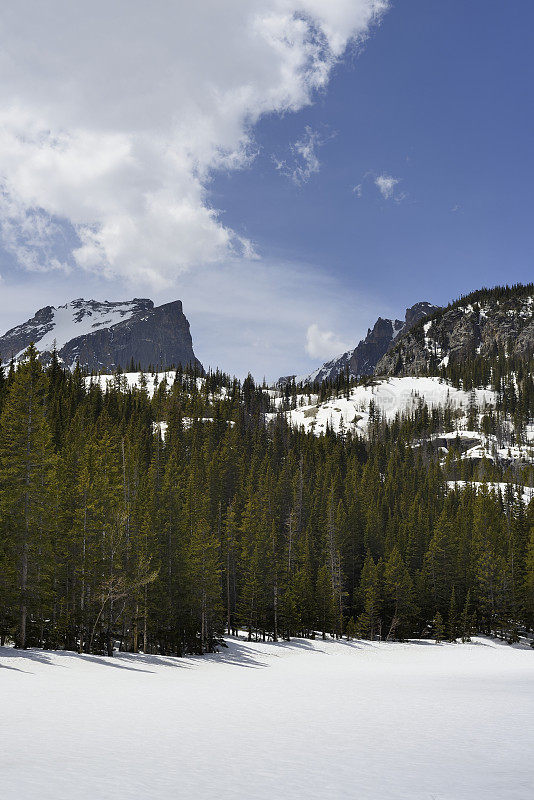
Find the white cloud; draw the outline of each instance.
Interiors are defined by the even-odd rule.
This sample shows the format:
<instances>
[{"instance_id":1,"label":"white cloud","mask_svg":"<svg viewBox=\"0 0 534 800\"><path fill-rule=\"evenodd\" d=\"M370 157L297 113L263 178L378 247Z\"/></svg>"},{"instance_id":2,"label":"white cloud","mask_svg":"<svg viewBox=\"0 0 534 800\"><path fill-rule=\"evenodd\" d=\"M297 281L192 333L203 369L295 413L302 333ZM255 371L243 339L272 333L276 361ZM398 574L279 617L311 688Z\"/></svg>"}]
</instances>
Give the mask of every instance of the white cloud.
<instances>
[{"instance_id":1,"label":"white cloud","mask_svg":"<svg viewBox=\"0 0 534 800\"><path fill-rule=\"evenodd\" d=\"M313 358L321 359L324 361L329 360L346 351L350 348L350 344L341 340L335 333L329 330L322 330L315 322L308 327L306 334L306 343L305 348L307 353Z\"/></svg>"},{"instance_id":2,"label":"white cloud","mask_svg":"<svg viewBox=\"0 0 534 800\"><path fill-rule=\"evenodd\" d=\"M399 182L399 180L387 174L383 174L376 177L374 182L383 198L387 200L393 198L395 189Z\"/></svg>"},{"instance_id":3,"label":"white cloud","mask_svg":"<svg viewBox=\"0 0 534 800\"><path fill-rule=\"evenodd\" d=\"M308 182L312 175L318 173L321 165L317 152L334 134L325 137L317 131L313 130L310 126L306 126L303 134L294 144L290 145L292 157L290 161L274 159L276 167L280 172L291 179L296 185L300 186Z\"/></svg>"},{"instance_id":4,"label":"white cloud","mask_svg":"<svg viewBox=\"0 0 534 800\"><path fill-rule=\"evenodd\" d=\"M359 184L352 187L353 194L358 198L362 198L371 184L374 192L376 189L384 200L393 200L397 203L400 203L408 197L407 193L396 191L401 180L385 173L377 174L373 171L369 170L363 176Z\"/></svg>"},{"instance_id":5,"label":"white cloud","mask_svg":"<svg viewBox=\"0 0 534 800\"><path fill-rule=\"evenodd\" d=\"M386 8L389 0L212 0L194 3L159 0L149 4L141 0L95 0L90 5L52 0L5 0L0 11L0 215L4 243L23 267L33 270L79 268L109 276L127 276L162 286L192 266L216 262L237 254L250 255L252 245L223 224L209 200L209 179L214 169L243 169L254 157L252 127L263 114L297 111L313 101L314 93L327 85L333 67L351 42L361 42ZM303 179L318 168L313 140L299 142Z\"/></svg>"}]
</instances>

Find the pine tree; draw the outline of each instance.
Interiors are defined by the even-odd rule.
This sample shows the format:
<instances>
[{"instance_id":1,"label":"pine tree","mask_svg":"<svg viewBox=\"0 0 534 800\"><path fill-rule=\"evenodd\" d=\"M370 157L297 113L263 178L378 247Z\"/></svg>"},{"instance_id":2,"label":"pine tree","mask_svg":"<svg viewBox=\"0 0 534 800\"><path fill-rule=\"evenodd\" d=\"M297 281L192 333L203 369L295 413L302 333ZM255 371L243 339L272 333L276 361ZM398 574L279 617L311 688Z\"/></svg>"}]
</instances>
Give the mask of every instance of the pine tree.
<instances>
[{"instance_id":1,"label":"pine tree","mask_svg":"<svg viewBox=\"0 0 534 800\"><path fill-rule=\"evenodd\" d=\"M199 653L212 652L222 632L222 612L219 558L218 560L219 543L211 528L206 507L201 504L196 513L191 526L191 532L187 555L189 592L191 611L198 621L199 634Z\"/></svg>"},{"instance_id":2,"label":"pine tree","mask_svg":"<svg viewBox=\"0 0 534 800\"><path fill-rule=\"evenodd\" d=\"M456 597L455 588L454 586L451 593L447 624L447 637L450 642L455 642L458 636L458 618L456 602Z\"/></svg>"},{"instance_id":3,"label":"pine tree","mask_svg":"<svg viewBox=\"0 0 534 800\"><path fill-rule=\"evenodd\" d=\"M434 638L437 644L444 640L445 634L445 629L441 612L437 611L434 618L433 623Z\"/></svg>"},{"instance_id":4,"label":"pine tree","mask_svg":"<svg viewBox=\"0 0 534 800\"><path fill-rule=\"evenodd\" d=\"M530 534L526 558L525 581L525 601L527 617L530 627L534 627L534 525L531 525ZM534 506L534 504L531 500L531 506Z\"/></svg>"},{"instance_id":5,"label":"pine tree","mask_svg":"<svg viewBox=\"0 0 534 800\"><path fill-rule=\"evenodd\" d=\"M335 612L334 591L332 584L330 571L327 565L324 565L318 569L316 588L316 602L318 627L321 632L323 640L326 638L326 633L332 631Z\"/></svg>"},{"instance_id":6,"label":"pine tree","mask_svg":"<svg viewBox=\"0 0 534 800\"><path fill-rule=\"evenodd\" d=\"M363 567L361 577L359 589L359 593L363 606L363 610L358 619L358 626L359 634L363 638L367 638L374 639L377 634L381 637L381 623L380 612L382 603L379 571L370 553L368 553Z\"/></svg>"},{"instance_id":7,"label":"pine tree","mask_svg":"<svg viewBox=\"0 0 534 800\"><path fill-rule=\"evenodd\" d=\"M356 627L353 616L348 619L345 631L348 642L357 637L356 636Z\"/></svg>"},{"instance_id":8,"label":"pine tree","mask_svg":"<svg viewBox=\"0 0 534 800\"><path fill-rule=\"evenodd\" d=\"M399 638L403 638L403 633L408 627L411 619L416 611L413 595L413 584L410 576L402 560L399 550L395 547L391 553L385 567L384 578L385 593L389 601L391 622L387 636L388 640L396 634Z\"/></svg>"},{"instance_id":9,"label":"pine tree","mask_svg":"<svg viewBox=\"0 0 534 800\"><path fill-rule=\"evenodd\" d=\"M50 521L48 517L50 506L49 502L55 476L55 459L52 446L52 438L44 407L46 384L35 348L30 346L9 387L0 419L0 455L1 513L5 527L7 558L7 571L11 578L11 592L18 597L19 612L15 638L16 645L23 648L27 646L27 628L29 613L37 611L41 604L44 580L49 566L46 562Z\"/></svg>"},{"instance_id":10,"label":"pine tree","mask_svg":"<svg viewBox=\"0 0 534 800\"><path fill-rule=\"evenodd\" d=\"M461 623L461 635L463 643L471 641L471 632L472 634L471 626L470 603L470 591L468 591L462 614Z\"/></svg>"}]
</instances>

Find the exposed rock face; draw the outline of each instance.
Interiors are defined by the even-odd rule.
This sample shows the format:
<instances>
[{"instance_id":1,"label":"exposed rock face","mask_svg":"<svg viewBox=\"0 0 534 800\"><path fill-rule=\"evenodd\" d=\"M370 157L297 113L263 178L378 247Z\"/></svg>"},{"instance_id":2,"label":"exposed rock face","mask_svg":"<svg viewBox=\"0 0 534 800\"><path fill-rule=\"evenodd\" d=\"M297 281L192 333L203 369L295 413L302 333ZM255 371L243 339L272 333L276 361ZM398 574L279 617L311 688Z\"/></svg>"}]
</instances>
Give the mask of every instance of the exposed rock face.
<instances>
[{"instance_id":1,"label":"exposed rock face","mask_svg":"<svg viewBox=\"0 0 534 800\"><path fill-rule=\"evenodd\" d=\"M475 356L491 357L501 350L521 358L529 358L534 352L534 294L518 289L516 294L504 294L501 290L487 291L483 290L443 310L425 323L419 323L397 341L395 345L377 364L374 374L388 376L408 376L419 375L444 365L462 362Z\"/></svg>"},{"instance_id":2,"label":"exposed rock face","mask_svg":"<svg viewBox=\"0 0 534 800\"><path fill-rule=\"evenodd\" d=\"M306 376L287 376L278 380L281 386L294 378L297 383L309 383L335 380L337 376L344 373L347 369L351 378L373 375L377 364L393 345L397 338L401 336L421 319L435 312L439 308L427 302L420 302L406 310L405 321L379 318L372 329L369 329L366 337L355 348L324 364L317 370Z\"/></svg>"},{"instance_id":3,"label":"exposed rock face","mask_svg":"<svg viewBox=\"0 0 534 800\"><path fill-rule=\"evenodd\" d=\"M176 301L157 307L149 299L136 299L122 303L101 302L79 299L58 308L49 306L39 310L32 319L0 336L0 352L4 362L21 355L32 341L36 345L43 363L49 363L54 344L62 362L71 369L78 360L81 366L93 371L112 371L118 367L127 369L132 360L144 369L150 365L166 367L177 364L202 366L194 354L189 324L183 312L181 301Z\"/></svg>"}]
</instances>

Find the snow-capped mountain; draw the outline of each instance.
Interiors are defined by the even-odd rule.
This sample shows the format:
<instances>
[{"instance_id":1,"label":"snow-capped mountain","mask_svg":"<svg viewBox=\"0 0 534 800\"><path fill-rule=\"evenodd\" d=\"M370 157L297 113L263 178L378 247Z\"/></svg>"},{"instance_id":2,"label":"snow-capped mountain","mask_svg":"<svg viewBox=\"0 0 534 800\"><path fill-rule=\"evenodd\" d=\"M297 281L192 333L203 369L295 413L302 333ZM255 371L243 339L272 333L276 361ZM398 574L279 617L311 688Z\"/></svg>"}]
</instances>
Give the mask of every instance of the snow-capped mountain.
<instances>
[{"instance_id":1,"label":"snow-capped mountain","mask_svg":"<svg viewBox=\"0 0 534 800\"><path fill-rule=\"evenodd\" d=\"M375 375L422 375L433 369L450 364L461 364L478 356L490 358L504 352L521 360L528 360L534 353L534 283L526 286L500 287L491 290L483 289L466 296L433 314L430 320L420 320L384 354L375 369Z\"/></svg>"},{"instance_id":2,"label":"snow-capped mountain","mask_svg":"<svg viewBox=\"0 0 534 800\"><path fill-rule=\"evenodd\" d=\"M48 306L41 309L28 321L10 330L0 337L0 353L5 364L12 358L18 359L31 343L35 344L43 363L48 363L55 347L62 362L72 369L78 360L81 366L94 371L111 371L118 367L127 368L132 361L146 369L150 364L163 366L195 364L202 368L194 354L188 320L183 313L181 300L156 307L150 299L135 299L123 302L85 300L80 298L58 307Z\"/></svg>"},{"instance_id":3,"label":"snow-capped mountain","mask_svg":"<svg viewBox=\"0 0 534 800\"><path fill-rule=\"evenodd\" d=\"M353 349L346 352L326 363L308 375L296 376L287 376L279 379L278 384L283 385L294 378L296 383L310 384L326 380L331 381L348 369L349 377L355 378L374 374L376 365L400 337L421 319L435 313L440 308L425 301L416 304L406 310L404 321L379 318L372 329L368 330L366 337Z\"/></svg>"}]
</instances>

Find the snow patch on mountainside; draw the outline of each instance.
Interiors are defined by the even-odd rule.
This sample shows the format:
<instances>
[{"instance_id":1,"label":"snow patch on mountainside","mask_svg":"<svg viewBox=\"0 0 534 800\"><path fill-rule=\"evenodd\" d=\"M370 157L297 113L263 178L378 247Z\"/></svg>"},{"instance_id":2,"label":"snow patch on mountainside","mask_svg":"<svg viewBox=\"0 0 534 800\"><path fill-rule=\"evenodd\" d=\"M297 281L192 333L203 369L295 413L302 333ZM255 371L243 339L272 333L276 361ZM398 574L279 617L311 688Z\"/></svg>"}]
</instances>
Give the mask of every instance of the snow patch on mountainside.
<instances>
[{"instance_id":1,"label":"snow patch on mountainside","mask_svg":"<svg viewBox=\"0 0 534 800\"><path fill-rule=\"evenodd\" d=\"M90 334L104 328L110 328L129 319L143 308L137 300L120 303L106 302L78 299L61 306L42 309L35 318L7 332L4 337L21 337L33 342L39 353L51 353L55 345L58 351L73 339ZM19 360L27 348L26 346L14 355L15 360ZM46 320L40 315L46 314Z\"/></svg>"},{"instance_id":2,"label":"snow patch on mountainside","mask_svg":"<svg viewBox=\"0 0 534 800\"><path fill-rule=\"evenodd\" d=\"M510 493L517 499L528 505L534 497L534 487L531 487L500 482L489 482L485 483L473 481L469 482L460 480L456 481L448 481L447 483L449 490L462 490L469 487L478 492L482 491L486 491L498 494L500 493L502 497L508 497Z\"/></svg>"},{"instance_id":3,"label":"snow patch on mountainside","mask_svg":"<svg viewBox=\"0 0 534 800\"><path fill-rule=\"evenodd\" d=\"M35 342L36 348L41 352L48 352L52 350L55 344L59 351L65 344L75 338L92 333L101 328L108 328L130 318L138 309L137 303L127 302L119 305L102 303L97 306L85 305L81 307L74 301L53 309L52 328L40 339Z\"/></svg>"},{"instance_id":4,"label":"snow patch on mountainside","mask_svg":"<svg viewBox=\"0 0 534 800\"><path fill-rule=\"evenodd\" d=\"M492 358L499 348L522 359L527 359L532 352L534 337L534 296L528 287L516 287L516 291L503 289L503 296L498 295L499 289L482 291L471 296L481 298L476 302L460 301L433 315L417 330L412 330L384 355L376 365L375 375L421 375L431 367L445 367L453 363L460 364L466 359L476 355Z\"/></svg>"},{"instance_id":5,"label":"snow patch on mountainside","mask_svg":"<svg viewBox=\"0 0 534 800\"><path fill-rule=\"evenodd\" d=\"M467 411L470 399L469 394L436 377L422 377L418 378L406 377L379 381L370 385L353 387L349 393L349 397L334 398L318 404L316 396L310 395L310 404L300 405L295 409L285 412L290 423L297 427L301 427L318 435L325 432L328 426L336 432L349 429L365 435L367 431L372 408L381 413L388 421L392 421L397 414L404 414L416 409L421 403L425 403L429 408L448 405L454 410ZM495 404L495 396L493 391L486 389L476 389L474 395L478 408ZM280 397L278 402L282 406L284 398ZM303 400L308 396L302 395Z\"/></svg>"}]
</instances>

